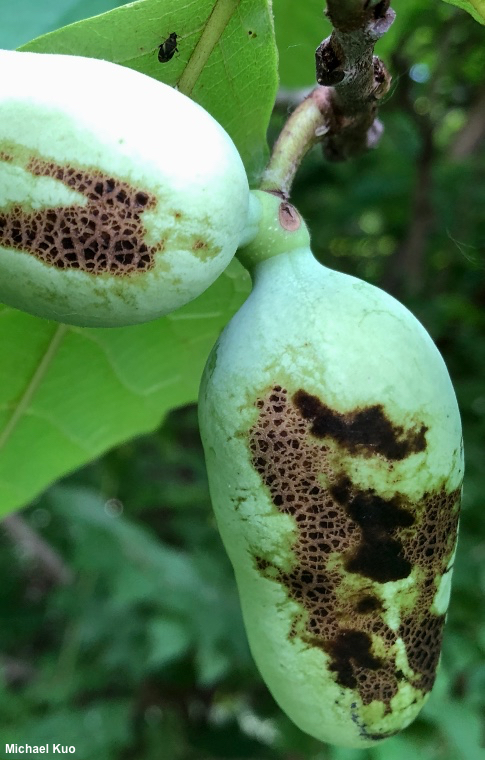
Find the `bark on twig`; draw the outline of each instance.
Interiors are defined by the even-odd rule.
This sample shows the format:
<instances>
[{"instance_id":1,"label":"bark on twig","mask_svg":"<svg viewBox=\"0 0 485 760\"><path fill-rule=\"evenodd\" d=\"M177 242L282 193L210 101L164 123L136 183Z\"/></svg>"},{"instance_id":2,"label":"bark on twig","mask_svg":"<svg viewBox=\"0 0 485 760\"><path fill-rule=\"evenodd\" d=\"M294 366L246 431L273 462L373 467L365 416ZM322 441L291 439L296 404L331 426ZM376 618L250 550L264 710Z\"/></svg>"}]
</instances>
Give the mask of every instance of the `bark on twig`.
<instances>
[{"instance_id":1,"label":"bark on twig","mask_svg":"<svg viewBox=\"0 0 485 760\"><path fill-rule=\"evenodd\" d=\"M2 526L5 533L16 546L21 549L27 559L36 565L47 581L55 585L67 585L73 582L74 575L71 569L65 565L62 559L58 554L41 536L36 533L20 515L13 514L6 517L2 522Z\"/></svg>"},{"instance_id":2,"label":"bark on twig","mask_svg":"<svg viewBox=\"0 0 485 760\"><path fill-rule=\"evenodd\" d=\"M462 160L475 153L485 140L485 89L482 89L476 102L469 112L468 119L464 126L458 133L451 148L451 157L455 160Z\"/></svg>"},{"instance_id":3,"label":"bark on twig","mask_svg":"<svg viewBox=\"0 0 485 760\"><path fill-rule=\"evenodd\" d=\"M378 101L389 91L391 78L381 60L373 54L375 43L389 29L396 15L389 7L389 0L327 0L327 13L334 28L330 37L323 41L316 51L316 71L319 84L333 87L332 104L334 115L334 126L322 143L325 157L334 161L345 160L375 145L381 136L382 128L376 117Z\"/></svg>"}]
</instances>

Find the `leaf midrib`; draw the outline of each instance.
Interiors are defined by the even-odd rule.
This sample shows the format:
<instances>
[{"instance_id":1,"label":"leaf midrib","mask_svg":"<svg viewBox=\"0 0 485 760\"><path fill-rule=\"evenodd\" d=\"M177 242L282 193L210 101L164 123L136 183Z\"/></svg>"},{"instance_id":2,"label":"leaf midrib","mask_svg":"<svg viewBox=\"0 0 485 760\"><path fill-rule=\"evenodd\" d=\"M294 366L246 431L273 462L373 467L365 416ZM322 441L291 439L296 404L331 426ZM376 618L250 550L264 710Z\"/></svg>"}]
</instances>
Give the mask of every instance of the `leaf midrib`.
<instances>
[{"instance_id":1,"label":"leaf midrib","mask_svg":"<svg viewBox=\"0 0 485 760\"><path fill-rule=\"evenodd\" d=\"M22 395L11 416L0 435L0 450L4 447L13 433L17 424L28 408L32 399L44 378L59 347L69 328L65 325L59 324L54 332L49 344Z\"/></svg>"}]
</instances>

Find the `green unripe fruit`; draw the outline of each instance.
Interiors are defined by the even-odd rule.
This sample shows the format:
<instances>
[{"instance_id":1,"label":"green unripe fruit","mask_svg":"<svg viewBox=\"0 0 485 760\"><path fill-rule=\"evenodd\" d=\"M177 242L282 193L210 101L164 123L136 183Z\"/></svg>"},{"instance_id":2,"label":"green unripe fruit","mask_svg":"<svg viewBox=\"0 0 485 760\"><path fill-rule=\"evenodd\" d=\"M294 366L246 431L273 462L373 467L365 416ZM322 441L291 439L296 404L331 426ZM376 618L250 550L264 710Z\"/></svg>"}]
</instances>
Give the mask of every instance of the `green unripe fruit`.
<instances>
[{"instance_id":1,"label":"green unripe fruit","mask_svg":"<svg viewBox=\"0 0 485 760\"><path fill-rule=\"evenodd\" d=\"M245 261L252 267L254 286L252 294L221 335L208 362L200 394L200 422L213 503L220 531L235 570L250 646L261 673L278 704L301 729L323 741L362 749L397 733L415 718L432 689L439 657L456 541L463 468L460 418L453 389L444 362L426 331L406 308L378 288L318 264L307 244L292 246L293 233L303 240L303 231L280 230L289 252L264 260L256 239L251 245Z\"/></svg>"},{"instance_id":2,"label":"green unripe fruit","mask_svg":"<svg viewBox=\"0 0 485 760\"><path fill-rule=\"evenodd\" d=\"M230 137L204 109L172 88L128 68L100 60L69 56L0 51L0 301L43 317L84 326L116 326L148 321L184 305L205 290L229 264L244 233L248 210L249 188L242 161Z\"/></svg>"}]
</instances>

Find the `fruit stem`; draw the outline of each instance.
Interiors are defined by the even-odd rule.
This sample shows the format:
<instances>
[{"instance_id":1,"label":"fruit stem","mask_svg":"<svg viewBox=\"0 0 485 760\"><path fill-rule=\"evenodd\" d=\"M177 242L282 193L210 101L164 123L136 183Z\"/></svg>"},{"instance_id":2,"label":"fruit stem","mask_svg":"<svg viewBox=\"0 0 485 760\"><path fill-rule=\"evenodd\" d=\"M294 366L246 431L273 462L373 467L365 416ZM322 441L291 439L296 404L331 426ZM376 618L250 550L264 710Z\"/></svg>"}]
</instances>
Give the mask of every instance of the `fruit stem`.
<instances>
[{"instance_id":1,"label":"fruit stem","mask_svg":"<svg viewBox=\"0 0 485 760\"><path fill-rule=\"evenodd\" d=\"M246 232L241 242L236 255L240 262L252 273L259 264L273 257L305 248L309 248L310 242L309 233L305 223L295 208L278 194L259 190L251 192L251 201Z\"/></svg>"},{"instance_id":2,"label":"fruit stem","mask_svg":"<svg viewBox=\"0 0 485 760\"><path fill-rule=\"evenodd\" d=\"M320 86L313 90L307 98L295 109L286 122L274 146L270 160L264 173L260 187L261 190L277 194L284 200L288 199L294 177L304 157L313 146L319 142L328 131L330 127L331 105L329 96L331 88Z\"/></svg>"}]
</instances>

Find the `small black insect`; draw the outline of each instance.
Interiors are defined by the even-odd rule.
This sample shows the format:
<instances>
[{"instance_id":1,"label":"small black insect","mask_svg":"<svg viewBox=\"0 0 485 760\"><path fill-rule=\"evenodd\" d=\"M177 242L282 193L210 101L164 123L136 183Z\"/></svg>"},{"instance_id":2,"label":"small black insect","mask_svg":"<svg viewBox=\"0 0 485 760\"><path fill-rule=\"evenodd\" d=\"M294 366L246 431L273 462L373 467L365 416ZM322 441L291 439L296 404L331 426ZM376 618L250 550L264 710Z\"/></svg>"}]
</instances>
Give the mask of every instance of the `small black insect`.
<instances>
[{"instance_id":1,"label":"small black insect","mask_svg":"<svg viewBox=\"0 0 485 760\"><path fill-rule=\"evenodd\" d=\"M177 33L171 33L167 39L159 45L158 59L160 63L166 63L171 60L175 52L179 52L177 46Z\"/></svg>"}]
</instances>

